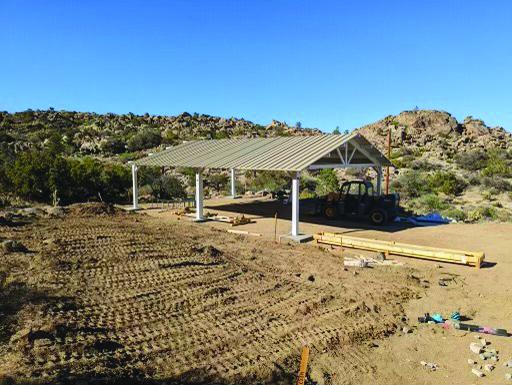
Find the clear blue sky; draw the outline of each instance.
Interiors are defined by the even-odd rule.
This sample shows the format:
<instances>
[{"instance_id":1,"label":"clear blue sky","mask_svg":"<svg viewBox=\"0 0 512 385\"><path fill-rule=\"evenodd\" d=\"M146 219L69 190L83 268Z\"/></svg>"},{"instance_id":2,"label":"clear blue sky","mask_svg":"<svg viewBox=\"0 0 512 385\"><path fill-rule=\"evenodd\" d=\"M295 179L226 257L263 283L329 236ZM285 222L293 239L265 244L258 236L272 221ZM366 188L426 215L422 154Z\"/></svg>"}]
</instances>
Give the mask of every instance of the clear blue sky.
<instances>
[{"instance_id":1,"label":"clear blue sky","mask_svg":"<svg viewBox=\"0 0 512 385\"><path fill-rule=\"evenodd\" d=\"M489 125L500 125L512 130L512 0L411 1L306 1L298 0L196 1L32 0L0 0L0 110L14 111L50 107L82 111L126 113L177 114L183 111L204 113L227 117L241 117L266 125L273 118L292 124L300 120L304 126L330 131L337 126L350 129L414 107L447 110L460 120L469 115L481 118Z\"/></svg>"}]
</instances>

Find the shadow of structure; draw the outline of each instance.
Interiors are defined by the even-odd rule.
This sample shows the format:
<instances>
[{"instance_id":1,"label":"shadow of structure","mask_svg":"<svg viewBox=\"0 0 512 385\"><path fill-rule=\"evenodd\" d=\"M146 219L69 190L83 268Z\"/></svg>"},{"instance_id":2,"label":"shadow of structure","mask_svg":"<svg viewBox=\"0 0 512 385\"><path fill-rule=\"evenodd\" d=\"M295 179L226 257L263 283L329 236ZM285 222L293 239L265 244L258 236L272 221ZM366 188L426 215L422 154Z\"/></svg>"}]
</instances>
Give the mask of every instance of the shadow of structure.
<instances>
[{"instance_id":1,"label":"shadow of structure","mask_svg":"<svg viewBox=\"0 0 512 385\"><path fill-rule=\"evenodd\" d=\"M347 232L359 230L376 230L393 233L415 226L411 224L402 222L398 223L393 222L383 226L374 226L364 219L341 219L331 220L319 215L315 215L315 204L313 200L300 200L300 222L335 227L339 227L345 229L352 229ZM247 215L251 215L262 218L273 218L276 213L279 219L292 220L291 204L284 204L279 200L256 200L249 202L231 203L219 205L205 205L206 209L213 211L217 210Z\"/></svg>"}]
</instances>

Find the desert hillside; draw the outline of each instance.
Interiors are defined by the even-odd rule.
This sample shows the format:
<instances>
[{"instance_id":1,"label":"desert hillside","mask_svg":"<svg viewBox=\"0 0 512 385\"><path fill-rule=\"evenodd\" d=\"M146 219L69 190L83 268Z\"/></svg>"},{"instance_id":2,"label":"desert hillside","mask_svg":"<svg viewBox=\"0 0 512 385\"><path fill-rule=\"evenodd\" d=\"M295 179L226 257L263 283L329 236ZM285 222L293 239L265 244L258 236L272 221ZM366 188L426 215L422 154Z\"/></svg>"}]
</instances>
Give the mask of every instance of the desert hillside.
<instances>
[{"instance_id":1,"label":"desert hillside","mask_svg":"<svg viewBox=\"0 0 512 385\"><path fill-rule=\"evenodd\" d=\"M512 180L512 134L501 127L490 128L481 120L469 116L459 123L450 113L439 111L420 110L416 111L405 111L395 116L389 116L377 122L362 127L358 130L385 152L387 132L391 129L392 161L398 168L398 172L393 175L393 188L401 193L405 206L416 212L440 211L458 220L473 221L484 219L510 220Z\"/></svg>"},{"instance_id":2,"label":"desert hillside","mask_svg":"<svg viewBox=\"0 0 512 385\"><path fill-rule=\"evenodd\" d=\"M0 112L0 158L4 160L0 175L0 181L5 192L31 200L66 203L95 199L126 200L130 184L128 171L118 164L190 139L298 135L314 135L322 132L317 129L302 128L298 123L293 127L275 120L265 126L242 119L184 113L174 116L124 114L120 115L50 110L10 113ZM501 127L490 128L481 120L469 117L459 122L447 112L423 110L402 112L358 129L382 150L386 151L386 135L390 128L392 133L392 160L397 167L392 176L392 191L400 192L404 208L419 214L436 211L460 221L477 221L486 219L508 221L512 215L512 134ZM142 191L154 196L171 198L185 194L186 178L159 180L155 188L154 176L142 179ZM330 175L304 175L304 196L319 195L336 186ZM263 175L245 182L245 188L273 190L286 187L289 180L277 175ZM209 189L212 193L226 189L227 177L216 175ZM337 176L344 178L363 177L366 173L350 170ZM58 174L72 182L62 185L59 181ZM80 185L70 192L68 185ZM83 185L94 186L84 192ZM95 180L93 175L101 175L100 180Z\"/></svg>"}]
</instances>

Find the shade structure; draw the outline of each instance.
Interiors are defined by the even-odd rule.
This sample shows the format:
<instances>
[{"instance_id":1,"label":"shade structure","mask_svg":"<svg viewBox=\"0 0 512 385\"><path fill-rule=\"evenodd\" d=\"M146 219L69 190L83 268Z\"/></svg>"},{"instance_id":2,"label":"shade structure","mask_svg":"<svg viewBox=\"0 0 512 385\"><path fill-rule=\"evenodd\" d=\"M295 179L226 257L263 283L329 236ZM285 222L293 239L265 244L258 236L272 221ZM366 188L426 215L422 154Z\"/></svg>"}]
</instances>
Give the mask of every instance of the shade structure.
<instances>
[{"instance_id":1,"label":"shade structure","mask_svg":"<svg viewBox=\"0 0 512 385\"><path fill-rule=\"evenodd\" d=\"M203 192L202 169L216 169L231 170L231 195L235 197L235 170L283 171L292 173L292 223L291 236L293 240L307 239L299 235L299 184L301 171L309 169L314 170L331 168L374 167L377 172L377 194L381 193L382 166L392 166L390 161L374 146L358 132L345 135L320 135L296 137L252 138L190 141L167 149L134 162L134 181L136 181L136 171L138 166L185 167L196 169L196 221L203 221ZM136 195L134 197L134 209L138 208Z\"/></svg>"},{"instance_id":2,"label":"shade structure","mask_svg":"<svg viewBox=\"0 0 512 385\"><path fill-rule=\"evenodd\" d=\"M253 138L209 140L201 140L186 142L134 162L138 165L222 169L289 171L301 171L309 167L316 168L332 168L322 166L335 165L339 166L376 165L385 166L391 164L387 158L361 135L357 133L345 135L321 135L298 137ZM341 152L341 146L345 146L343 152Z\"/></svg>"}]
</instances>

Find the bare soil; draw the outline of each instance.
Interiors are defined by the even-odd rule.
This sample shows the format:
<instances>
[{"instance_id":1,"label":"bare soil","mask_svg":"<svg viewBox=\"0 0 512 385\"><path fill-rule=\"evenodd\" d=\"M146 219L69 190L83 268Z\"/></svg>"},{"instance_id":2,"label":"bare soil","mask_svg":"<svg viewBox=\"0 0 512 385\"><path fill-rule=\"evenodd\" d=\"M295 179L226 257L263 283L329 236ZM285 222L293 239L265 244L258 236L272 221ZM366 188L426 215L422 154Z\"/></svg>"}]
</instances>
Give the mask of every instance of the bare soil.
<instances>
[{"instance_id":1,"label":"bare soil","mask_svg":"<svg viewBox=\"0 0 512 385\"><path fill-rule=\"evenodd\" d=\"M86 206L74 208L60 218L15 218L0 228L0 238L20 241L29 251L0 251L2 291L0 295L0 373L22 382L63 383L135 383L295 383L302 345L307 344L311 349L307 381L312 384L398 384L503 383L506 370L501 364L512 358L511 338L485 336L501 354L496 370L480 380L472 374L467 358L477 359L468 349L476 334L444 329L436 325L419 325L415 319L424 313L460 311L472 323L512 329L511 283L512 263L512 225L500 224L454 225L424 228L403 228L385 232L370 228L336 228L355 235L438 246L484 250L489 263L482 269L402 258L403 266L381 266L374 268L342 268L339 250L324 250L314 245L274 244L272 218L258 218L257 223L240 227L252 231L260 227L264 236L256 238L226 233L227 224L215 223L194 224L164 212L151 211L152 216ZM335 229L308 222L303 228L315 231ZM440 366L436 372L425 369L420 361L434 362ZM448 286L439 286L439 279L444 279Z\"/></svg>"}]
</instances>

